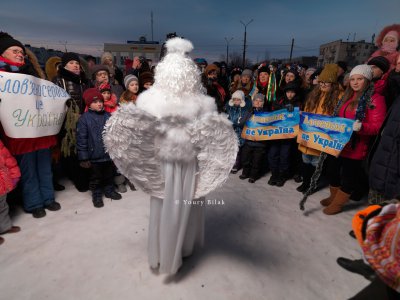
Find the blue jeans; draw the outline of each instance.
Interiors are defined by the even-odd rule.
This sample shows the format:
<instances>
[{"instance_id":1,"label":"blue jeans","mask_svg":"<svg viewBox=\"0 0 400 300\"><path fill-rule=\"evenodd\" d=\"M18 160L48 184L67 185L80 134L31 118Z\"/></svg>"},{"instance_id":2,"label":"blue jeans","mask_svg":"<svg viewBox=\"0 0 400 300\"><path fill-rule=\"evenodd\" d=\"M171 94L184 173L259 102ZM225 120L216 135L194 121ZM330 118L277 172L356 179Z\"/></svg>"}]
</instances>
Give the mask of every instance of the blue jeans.
<instances>
[{"instance_id":1,"label":"blue jeans","mask_svg":"<svg viewBox=\"0 0 400 300\"><path fill-rule=\"evenodd\" d=\"M319 157L319 156L310 155L306 154L302 154L302 159L305 164L310 164L315 167L318 165Z\"/></svg>"},{"instance_id":2,"label":"blue jeans","mask_svg":"<svg viewBox=\"0 0 400 300\"><path fill-rule=\"evenodd\" d=\"M24 210L30 212L35 209L44 207L52 203L55 199L52 179L51 160L51 154L50 149L43 149L16 156L21 173L21 178L20 183L22 190Z\"/></svg>"}]
</instances>

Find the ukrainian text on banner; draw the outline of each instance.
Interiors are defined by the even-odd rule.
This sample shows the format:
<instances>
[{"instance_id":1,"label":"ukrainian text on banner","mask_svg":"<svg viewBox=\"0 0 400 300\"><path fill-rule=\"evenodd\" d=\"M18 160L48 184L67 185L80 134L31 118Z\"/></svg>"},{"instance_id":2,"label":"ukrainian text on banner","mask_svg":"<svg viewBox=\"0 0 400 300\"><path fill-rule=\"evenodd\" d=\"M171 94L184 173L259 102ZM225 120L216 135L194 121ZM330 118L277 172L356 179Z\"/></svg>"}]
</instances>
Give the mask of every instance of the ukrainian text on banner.
<instances>
[{"instance_id":1,"label":"ukrainian text on banner","mask_svg":"<svg viewBox=\"0 0 400 300\"><path fill-rule=\"evenodd\" d=\"M70 97L66 91L49 81L38 78L28 75L4 72L0 72L0 120L7 136L14 138L32 138L57 134L60 130L66 113L66 102Z\"/></svg>"},{"instance_id":2,"label":"ukrainian text on banner","mask_svg":"<svg viewBox=\"0 0 400 300\"><path fill-rule=\"evenodd\" d=\"M268 112L256 113L247 121L242 131L242 138L249 140L257 141L281 139L293 138L297 136L299 128L299 108L295 107L293 112L289 112L285 109L280 110L272 112Z\"/></svg>"},{"instance_id":3,"label":"ukrainian text on banner","mask_svg":"<svg viewBox=\"0 0 400 300\"><path fill-rule=\"evenodd\" d=\"M353 131L352 127L353 127L354 120L343 118L327 116L303 112L300 115L300 130L297 138L297 142L307 147L315 149L332 155L337 157L350 139Z\"/></svg>"}]
</instances>

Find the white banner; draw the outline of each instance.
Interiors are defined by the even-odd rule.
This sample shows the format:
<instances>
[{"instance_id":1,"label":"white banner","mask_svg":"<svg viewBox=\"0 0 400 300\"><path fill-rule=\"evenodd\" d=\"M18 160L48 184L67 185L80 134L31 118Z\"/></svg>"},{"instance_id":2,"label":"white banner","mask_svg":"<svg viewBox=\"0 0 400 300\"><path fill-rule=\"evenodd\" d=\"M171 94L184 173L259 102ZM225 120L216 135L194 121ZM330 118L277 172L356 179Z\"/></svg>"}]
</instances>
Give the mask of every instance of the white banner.
<instances>
[{"instance_id":1,"label":"white banner","mask_svg":"<svg viewBox=\"0 0 400 300\"><path fill-rule=\"evenodd\" d=\"M57 134L60 130L64 120L67 108L65 104L70 97L65 90L49 81L28 75L4 72L0 72L0 121L7 136L14 138L32 138Z\"/></svg>"}]
</instances>

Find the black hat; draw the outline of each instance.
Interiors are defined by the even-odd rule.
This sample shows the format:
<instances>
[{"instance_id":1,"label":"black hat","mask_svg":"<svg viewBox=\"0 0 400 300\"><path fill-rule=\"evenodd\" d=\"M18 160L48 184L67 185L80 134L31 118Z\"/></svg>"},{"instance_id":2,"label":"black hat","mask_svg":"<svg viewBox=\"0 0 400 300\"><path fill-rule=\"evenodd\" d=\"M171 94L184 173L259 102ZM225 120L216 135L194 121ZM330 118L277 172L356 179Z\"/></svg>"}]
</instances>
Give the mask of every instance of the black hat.
<instances>
[{"instance_id":1,"label":"black hat","mask_svg":"<svg viewBox=\"0 0 400 300\"><path fill-rule=\"evenodd\" d=\"M61 59L62 63L61 62L62 67L65 67L68 62L73 61L73 60L78 62L79 64L80 62L79 56L75 53L71 52L67 52L65 53L64 53Z\"/></svg>"},{"instance_id":2,"label":"black hat","mask_svg":"<svg viewBox=\"0 0 400 300\"><path fill-rule=\"evenodd\" d=\"M347 63L343 61L339 61L338 60L337 65L341 68L346 72L347 70Z\"/></svg>"},{"instance_id":3,"label":"black hat","mask_svg":"<svg viewBox=\"0 0 400 300\"><path fill-rule=\"evenodd\" d=\"M5 32L0 32L0 55L1 55L9 48L13 46L17 46L23 49L24 53L25 51L25 49L22 43L17 40L15 40L12 36Z\"/></svg>"},{"instance_id":4,"label":"black hat","mask_svg":"<svg viewBox=\"0 0 400 300\"><path fill-rule=\"evenodd\" d=\"M371 65L373 65L377 67L382 70L383 73L385 73L389 70L390 66L390 64L388 60L384 57L382 56L378 56L373 58L366 64Z\"/></svg>"},{"instance_id":5,"label":"black hat","mask_svg":"<svg viewBox=\"0 0 400 300\"><path fill-rule=\"evenodd\" d=\"M297 91L299 87L297 83L293 81L292 81L288 83L287 83L284 88L284 90L285 92L289 90L293 90L293 91L297 92Z\"/></svg>"},{"instance_id":6,"label":"black hat","mask_svg":"<svg viewBox=\"0 0 400 300\"><path fill-rule=\"evenodd\" d=\"M268 72L266 73L270 74L270 68L268 66L264 65L263 65L259 67L258 70L258 74L262 73L263 72Z\"/></svg>"},{"instance_id":7,"label":"black hat","mask_svg":"<svg viewBox=\"0 0 400 300\"><path fill-rule=\"evenodd\" d=\"M230 74L230 75L232 81L234 77L236 75L241 75L242 73L242 69L237 67L233 69L232 70Z\"/></svg>"}]
</instances>

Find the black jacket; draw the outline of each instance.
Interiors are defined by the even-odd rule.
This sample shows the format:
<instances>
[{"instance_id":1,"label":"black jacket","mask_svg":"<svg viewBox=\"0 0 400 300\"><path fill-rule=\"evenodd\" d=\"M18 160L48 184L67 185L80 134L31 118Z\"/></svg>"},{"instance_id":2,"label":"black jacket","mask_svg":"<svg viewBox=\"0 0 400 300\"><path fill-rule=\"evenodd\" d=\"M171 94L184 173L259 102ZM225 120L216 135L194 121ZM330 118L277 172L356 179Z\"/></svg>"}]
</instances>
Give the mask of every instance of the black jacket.
<instances>
[{"instance_id":1,"label":"black jacket","mask_svg":"<svg viewBox=\"0 0 400 300\"><path fill-rule=\"evenodd\" d=\"M388 199L392 199L400 196L400 96L398 96L394 102L390 110L382 127L379 139L376 142L376 151L373 153L371 163L370 161L369 176L370 188L384 195Z\"/></svg>"},{"instance_id":2,"label":"black jacket","mask_svg":"<svg viewBox=\"0 0 400 300\"><path fill-rule=\"evenodd\" d=\"M57 85L65 89L74 101L75 100L79 108L81 114L83 113L86 106L82 97L83 93L88 87L87 81L83 73L81 75L77 75L69 71L64 68L60 68L56 77L53 82Z\"/></svg>"}]
</instances>

